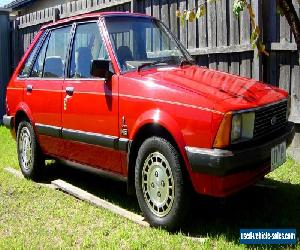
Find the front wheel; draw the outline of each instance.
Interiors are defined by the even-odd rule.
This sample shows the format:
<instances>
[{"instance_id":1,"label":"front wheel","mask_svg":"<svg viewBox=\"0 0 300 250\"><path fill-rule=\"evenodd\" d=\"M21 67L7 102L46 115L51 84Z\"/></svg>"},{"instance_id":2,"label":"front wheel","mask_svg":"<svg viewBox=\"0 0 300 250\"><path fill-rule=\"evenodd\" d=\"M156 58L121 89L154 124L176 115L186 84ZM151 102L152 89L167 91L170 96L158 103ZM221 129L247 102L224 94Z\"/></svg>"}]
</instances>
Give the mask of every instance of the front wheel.
<instances>
[{"instance_id":1,"label":"front wheel","mask_svg":"<svg viewBox=\"0 0 300 250\"><path fill-rule=\"evenodd\" d=\"M180 157L177 151L170 142L162 138L156 137L152 137L144 141L139 150L136 162L135 175L135 187L139 205L145 217L152 226L157 226L172 230L178 227L184 219L188 209L190 193L187 189L187 184L183 174Z\"/></svg>"},{"instance_id":2,"label":"front wheel","mask_svg":"<svg viewBox=\"0 0 300 250\"><path fill-rule=\"evenodd\" d=\"M37 180L41 177L43 168L45 164L45 160L41 151L38 144L34 130L31 124L27 121L21 121L18 127L17 136L17 147L19 164L22 172L25 177L29 179Z\"/></svg>"}]
</instances>

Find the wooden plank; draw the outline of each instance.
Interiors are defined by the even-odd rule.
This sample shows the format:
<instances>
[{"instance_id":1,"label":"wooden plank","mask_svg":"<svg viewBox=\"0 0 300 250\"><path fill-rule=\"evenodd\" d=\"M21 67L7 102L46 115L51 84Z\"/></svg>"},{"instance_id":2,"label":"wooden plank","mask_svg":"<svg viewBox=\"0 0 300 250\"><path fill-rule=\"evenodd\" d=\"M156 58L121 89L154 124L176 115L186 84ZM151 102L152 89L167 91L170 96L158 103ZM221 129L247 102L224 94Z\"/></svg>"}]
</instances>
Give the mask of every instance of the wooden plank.
<instances>
[{"instance_id":1,"label":"wooden plank","mask_svg":"<svg viewBox=\"0 0 300 250\"><path fill-rule=\"evenodd\" d=\"M4 170L9 173L18 178L23 179L24 179L24 177L22 173L21 172L21 171L15 169L10 167L5 167ZM56 186L52 185L53 184L42 183L36 182L39 186L48 187L46 188L56 189Z\"/></svg>"},{"instance_id":2,"label":"wooden plank","mask_svg":"<svg viewBox=\"0 0 300 250\"><path fill-rule=\"evenodd\" d=\"M177 0L170 0L170 28L172 33L179 38L178 29L178 19L174 13L176 13L177 7Z\"/></svg>"},{"instance_id":3,"label":"wooden plank","mask_svg":"<svg viewBox=\"0 0 300 250\"><path fill-rule=\"evenodd\" d=\"M51 8L47 8L43 10L45 14L40 17L42 18L38 18L38 14L33 22L30 22L30 16L28 15L22 16L19 18L20 22L19 27L21 29L32 26L45 23L52 21L52 17L53 9L57 7L61 10L61 14L60 16L61 18L65 18L78 15L81 14L88 13L100 10L107 9L111 8L115 6L124 5L130 4L132 0L121 0L100 4L96 6L91 6L87 8L87 4L92 4L85 1L79 0L76 3L76 11L73 11L73 5L69 5L71 7L67 7L68 5L64 4L56 6Z\"/></svg>"},{"instance_id":4,"label":"wooden plank","mask_svg":"<svg viewBox=\"0 0 300 250\"><path fill-rule=\"evenodd\" d=\"M227 26L226 19L227 11L226 0L218 0L220 1L216 1L217 19L216 17L217 36L217 46L226 46L227 44Z\"/></svg>"},{"instance_id":5,"label":"wooden plank","mask_svg":"<svg viewBox=\"0 0 300 250\"><path fill-rule=\"evenodd\" d=\"M187 49L187 24L186 21L184 25L183 26L180 20L180 28L179 32L180 36L180 41ZM186 0L179 0L180 2L179 1L180 6L180 10L182 13L185 9L186 11Z\"/></svg>"},{"instance_id":6,"label":"wooden plank","mask_svg":"<svg viewBox=\"0 0 300 250\"><path fill-rule=\"evenodd\" d=\"M209 60L209 68L213 69L217 69L217 56L213 54L208 56L210 57L208 58Z\"/></svg>"},{"instance_id":7,"label":"wooden plank","mask_svg":"<svg viewBox=\"0 0 300 250\"><path fill-rule=\"evenodd\" d=\"M225 72L228 72L229 71L228 64L228 56L230 55L224 54L219 54L218 56L217 54L218 60L218 70Z\"/></svg>"},{"instance_id":8,"label":"wooden plank","mask_svg":"<svg viewBox=\"0 0 300 250\"><path fill-rule=\"evenodd\" d=\"M204 48L208 46L207 31L207 15L204 15L204 16L198 19L198 34L199 48ZM198 5L202 3L204 2L202 0L198 0ZM205 2L205 7L207 10L207 5Z\"/></svg>"},{"instance_id":9,"label":"wooden plank","mask_svg":"<svg viewBox=\"0 0 300 250\"><path fill-rule=\"evenodd\" d=\"M296 43L270 43L272 44L267 44L266 48L269 50L276 51L297 51L297 47Z\"/></svg>"},{"instance_id":10,"label":"wooden plank","mask_svg":"<svg viewBox=\"0 0 300 250\"><path fill-rule=\"evenodd\" d=\"M147 30L146 33L146 50L147 52L152 51L153 51L152 44L152 35L151 30ZM147 15L152 15L152 5L151 0L145 0L145 11Z\"/></svg>"},{"instance_id":11,"label":"wooden plank","mask_svg":"<svg viewBox=\"0 0 300 250\"><path fill-rule=\"evenodd\" d=\"M250 19L249 14L247 10L240 12L240 43L243 44L249 44L250 42Z\"/></svg>"},{"instance_id":12,"label":"wooden plank","mask_svg":"<svg viewBox=\"0 0 300 250\"><path fill-rule=\"evenodd\" d=\"M4 170L9 173L15 176L16 177L20 178L24 178L23 174L19 171L13 168L9 167L5 167Z\"/></svg>"},{"instance_id":13,"label":"wooden plank","mask_svg":"<svg viewBox=\"0 0 300 250\"><path fill-rule=\"evenodd\" d=\"M290 27L285 17L286 16L279 16L280 24L280 28L279 32L280 36L280 42L283 43L290 42L291 40Z\"/></svg>"},{"instance_id":14,"label":"wooden plank","mask_svg":"<svg viewBox=\"0 0 300 250\"><path fill-rule=\"evenodd\" d=\"M168 0L161 0L160 16L160 20L168 27L170 27L169 18L169 11ZM163 48L162 46L162 50L166 50L169 49L169 44L165 44ZM175 16L175 13L174 14Z\"/></svg>"},{"instance_id":15,"label":"wooden plank","mask_svg":"<svg viewBox=\"0 0 300 250\"><path fill-rule=\"evenodd\" d=\"M76 3L77 7L76 6L77 10L78 11L82 10L82 2L81 1L77 1Z\"/></svg>"},{"instance_id":16,"label":"wooden plank","mask_svg":"<svg viewBox=\"0 0 300 250\"><path fill-rule=\"evenodd\" d=\"M300 124L300 67L298 62L297 53L297 52L292 54L292 58L291 62L292 68L291 73L292 71L291 78L291 92L290 90L291 98L291 111L290 118L289 120L298 124ZM297 144L300 149L300 135L298 135L299 142ZM300 150L298 153L299 154Z\"/></svg>"},{"instance_id":17,"label":"wooden plank","mask_svg":"<svg viewBox=\"0 0 300 250\"><path fill-rule=\"evenodd\" d=\"M207 3L207 20L208 38L208 47L216 47L217 44L216 39L217 26L216 23L217 16L216 15L216 5L215 1L214 1Z\"/></svg>"},{"instance_id":18,"label":"wooden plank","mask_svg":"<svg viewBox=\"0 0 300 250\"><path fill-rule=\"evenodd\" d=\"M249 51L253 51L253 49L251 45L249 44L245 44L247 45L242 45L226 46L210 47L202 48L188 49L189 53L192 55L201 55L212 54L231 53L237 53Z\"/></svg>"},{"instance_id":19,"label":"wooden plank","mask_svg":"<svg viewBox=\"0 0 300 250\"><path fill-rule=\"evenodd\" d=\"M91 9L93 7L92 0L87 0L87 9Z\"/></svg>"},{"instance_id":20,"label":"wooden plank","mask_svg":"<svg viewBox=\"0 0 300 250\"><path fill-rule=\"evenodd\" d=\"M155 18L160 19L160 9L159 0L152 0L152 5L153 3L152 10L152 16L157 17ZM153 44L153 50L155 51L159 51L160 49L160 45L162 45L158 42L154 43ZM159 34L155 33L153 33L153 41L158 41L159 39Z\"/></svg>"},{"instance_id":21,"label":"wooden plank","mask_svg":"<svg viewBox=\"0 0 300 250\"><path fill-rule=\"evenodd\" d=\"M192 21L194 22L188 22L188 37L187 48L196 48L196 21ZM196 5L195 4L195 0L188 0L188 8L190 9L194 9Z\"/></svg>"},{"instance_id":22,"label":"wooden plank","mask_svg":"<svg viewBox=\"0 0 300 250\"><path fill-rule=\"evenodd\" d=\"M238 54L236 53L231 53L230 56L230 62L231 60L229 72L233 74L239 75L240 71L240 58Z\"/></svg>"},{"instance_id":23,"label":"wooden plank","mask_svg":"<svg viewBox=\"0 0 300 250\"><path fill-rule=\"evenodd\" d=\"M279 53L279 55L277 55L278 60L279 72L279 87L284 89L289 92L290 90L290 76L291 68L290 63L291 65L290 54L288 53Z\"/></svg>"},{"instance_id":24,"label":"wooden plank","mask_svg":"<svg viewBox=\"0 0 300 250\"><path fill-rule=\"evenodd\" d=\"M253 55L253 53L249 52L243 52L240 57L241 61L240 68L240 75L246 77L252 77L251 62L251 58Z\"/></svg>"},{"instance_id":25,"label":"wooden plank","mask_svg":"<svg viewBox=\"0 0 300 250\"><path fill-rule=\"evenodd\" d=\"M132 13L139 12L139 1L137 0L131 0L131 9L130 10Z\"/></svg>"},{"instance_id":26,"label":"wooden plank","mask_svg":"<svg viewBox=\"0 0 300 250\"><path fill-rule=\"evenodd\" d=\"M246 11L241 12L240 17L240 44L250 44L250 19L248 11L244 10ZM244 53L242 53L240 57L241 61L240 66L240 74L241 76L250 77L252 76L251 63L251 57L248 51Z\"/></svg>"},{"instance_id":27,"label":"wooden plank","mask_svg":"<svg viewBox=\"0 0 300 250\"><path fill-rule=\"evenodd\" d=\"M146 227L150 227L149 223L145 221L144 217L141 216L122 208L114 204L100 198L86 191L72 185L62 180L57 180L50 182L58 188L67 193L79 199L87 202L98 207L100 207L108 210L116 214L126 218L140 225Z\"/></svg>"}]
</instances>

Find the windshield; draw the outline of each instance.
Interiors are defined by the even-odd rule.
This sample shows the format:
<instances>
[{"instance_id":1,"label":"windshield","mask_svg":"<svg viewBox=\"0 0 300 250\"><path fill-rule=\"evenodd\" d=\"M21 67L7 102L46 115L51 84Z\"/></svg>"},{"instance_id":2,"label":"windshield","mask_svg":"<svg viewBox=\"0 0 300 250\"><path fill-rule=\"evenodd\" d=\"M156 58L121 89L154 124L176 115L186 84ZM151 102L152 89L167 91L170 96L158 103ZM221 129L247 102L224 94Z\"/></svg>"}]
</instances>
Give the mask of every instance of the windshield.
<instances>
[{"instance_id":1,"label":"windshield","mask_svg":"<svg viewBox=\"0 0 300 250\"><path fill-rule=\"evenodd\" d=\"M155 19L144 17L116 16L111 16L105 18L107 28L113 48L122 72L125 72L133 70L139 70L143 67L158 67L180 65L184 63L192 64L193 60L186 50L183 47L161 22Z\"/></svg>"}]
</instances>

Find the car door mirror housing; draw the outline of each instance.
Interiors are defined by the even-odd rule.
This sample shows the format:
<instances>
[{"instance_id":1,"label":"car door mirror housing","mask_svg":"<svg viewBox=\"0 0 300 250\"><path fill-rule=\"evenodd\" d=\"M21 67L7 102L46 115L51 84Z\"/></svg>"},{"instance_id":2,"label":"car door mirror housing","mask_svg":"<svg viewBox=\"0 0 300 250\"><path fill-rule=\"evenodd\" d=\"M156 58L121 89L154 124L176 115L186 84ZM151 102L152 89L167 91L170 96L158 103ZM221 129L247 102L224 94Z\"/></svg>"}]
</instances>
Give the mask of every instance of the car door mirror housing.
<instances>
[{"instance_id":1,"label":"car door mirror housing","mask_svg":"<svg viewBox=\"0 0 300 250\"><path fill-rule=\"evenodd\" d=\"M110 67L110 60L94 60L92 61L91 70L91 75L92 77L101 78L109 79L112 75L112 71L111 73L109 69Z\"/></svg>"}]
</instances>

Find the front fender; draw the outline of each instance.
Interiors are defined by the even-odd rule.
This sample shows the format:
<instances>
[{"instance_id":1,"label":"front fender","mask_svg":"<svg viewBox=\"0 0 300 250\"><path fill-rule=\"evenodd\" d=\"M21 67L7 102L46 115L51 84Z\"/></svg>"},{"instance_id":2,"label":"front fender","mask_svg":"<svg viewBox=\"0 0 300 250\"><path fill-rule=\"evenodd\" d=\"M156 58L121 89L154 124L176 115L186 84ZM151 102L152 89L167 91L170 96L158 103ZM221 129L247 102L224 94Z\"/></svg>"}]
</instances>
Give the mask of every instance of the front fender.
<instances>
[{"instance_id":1,"label":"front fender","mask_svg":"<svg viewBox=\"0 0 300 250\"><path fill-rule=\"evenodd\" d=\"M131 130L131 134L130 132L129 137L130 140L134 140L135 137L139 130L144 126L148 124L157 124L165 128L171 135L175 141L180 152L189 171L191 171L190 165L187 156L185 149L186 144L182 133L179 126L173 117L166 112L159 109L153 109L147 111L143 113L139 116Z\"/></svg>"}]
</instances>

